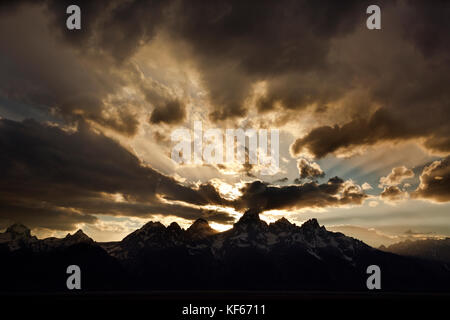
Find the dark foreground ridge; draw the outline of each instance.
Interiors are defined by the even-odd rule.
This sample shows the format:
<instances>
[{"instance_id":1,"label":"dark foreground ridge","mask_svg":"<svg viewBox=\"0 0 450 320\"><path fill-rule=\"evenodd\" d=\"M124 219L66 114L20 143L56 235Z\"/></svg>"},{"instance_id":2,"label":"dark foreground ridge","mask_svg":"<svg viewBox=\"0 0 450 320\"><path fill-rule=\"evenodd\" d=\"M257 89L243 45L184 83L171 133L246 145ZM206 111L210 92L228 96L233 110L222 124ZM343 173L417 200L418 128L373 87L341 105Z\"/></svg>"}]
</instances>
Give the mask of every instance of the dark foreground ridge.
<instances>
[{"instance_id":1,"label":"dark foreground ridge","mask_svg":"<svg viewBox=\"0 0 450 320\"><path fill-rule=\"evenodd\" d=\"M379 265L382 276L382 292L448 292L450 287L450 269L448 263L398 255L374 249L359 240L326 230L315 218L298 227L284 218L269 224L260 219L258 212L248 210L230 230L219 233L211 228L206 220L199 219L186 231L174 222L167 227L158 222L150 222L132 233L119 242L97 243L80 230L62 239L50 238L40 240L32 236L29 229L21 225L13 225L0 235L0 292L66 292L67 266L75 264L82 269L82 291L91 291L214 290L272 290L367 291L366 281L369 276L366 272L368 265Z\"/></svg>"}]
</instances>

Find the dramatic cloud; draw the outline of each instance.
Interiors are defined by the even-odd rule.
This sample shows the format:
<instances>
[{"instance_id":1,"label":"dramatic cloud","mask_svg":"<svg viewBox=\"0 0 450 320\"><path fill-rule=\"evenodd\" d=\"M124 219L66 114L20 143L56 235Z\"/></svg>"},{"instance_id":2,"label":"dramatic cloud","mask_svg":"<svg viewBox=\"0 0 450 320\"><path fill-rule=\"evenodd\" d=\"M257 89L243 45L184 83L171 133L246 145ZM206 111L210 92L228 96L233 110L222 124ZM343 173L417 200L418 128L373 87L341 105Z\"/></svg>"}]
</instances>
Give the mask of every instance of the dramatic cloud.
<instances>
[{"instance_id":1,"label":"dramatic cloud","mask_svg":"<svg viewBox=\"0 0 450 320\"><path fill-rule=\"evenodd\" d=\"M361 187L363 190L369 190L373 189L371 185L367 182L366 182L362 184Z\"/></svg>"},{"instance_id":2,"label":"dramatic cloud","mask_svg":"<svg viewBox=\"0 0 450 320\"><path fill-rule=\"evenodd\" d=\"M0 49L2 53L0 64L0 96L8 100L25 104L32 113L33 109L61 117L67 122L76 123L80 118L128 136L136 135L141 119L148 118L148 109L154 109L150 119L152 123L177 123L185 118L185 106L170 89L150 77L144 75L135 61L123 60L117 64L115 54L129 58L129 49L125 49L126 41L121 42L120 46L100 48L91 45L98 42L104 43L102 39L98 39L95 31L99 23L98 19L106 20L105 12L110 12L107 5L88 1L81 3L83 27L80 31L72 32L65 29L66 7L72 2L62 1L41 1L49 6L50 14L40 5L29 5L18 8L9 15L3 15L0 21ZM118 14L115 28L112 21L103 22L110 35L118 36L114 40L105 42L112 45L121 38L115 29L125 17ZM126 54L118 51L125 50ZM128 32L124 29L120 32Z\"/></svg>"},{"instance_id":3,"label":"dramatic cloud","mask_svg":"<svg viewBox=\"0 0 450 320\"><path fill-rule=\"evenodd\" d=\"M287 176L289 182L297 176L308 181L295 180L297 185L278 186L251 180L258 175L258 167L247 164L240 169L216 165L224 172L247 173L241 197L234 201L223 199L212 184L184 184L144 164L137 154L149 163L156 158L166 160L169 127L201 118L213 127L239 126L268 129L279 126L288 132L291 152L295 157L324 158L323 167L338 175L343 167L332 156L348 156L366 150L368 146L393 145L411 141L426 148L427 154L450 155L450 63L450 3L443 1L379 1L382 11L382 30L367 30L365 25L369 1L299 0L224 1L132 0L93 1L81 0L8 0L0 3L0 139L2 150L0 162L5 173L0 185L1 208L0 220L20 220L33 226L68 230L78 223L93 223L103 214L147 217L153 214L172 215L190 219L201 216L227 224L233 220L228 213L206 210L205 206L215 205L241 210L255 207L261 210L335 206L363 203L370 186L334 178L323 184L313 181L325 175L316 163L305 160L282 159L282 175L274 177L271 181ZM448 201L448 157L425 167L419 187L411 196L441 202ZM380 181L384 189L380 197L390 202L409 196L398 184L413 175L405 167L398 167ZM82 30L70 31L66 28L66 7L76 3L82 8ZM19 120L31 118L58 124L46 125L33 121L15 122L4 118ZM390 168L408 163L387 159L385 165ZM142 142L137 149L134 143L143 136L154 141ZM375 171L365 162L361 174ZM375 185L375 177L356 177ZM168 175L180 169L167 166ZM346 177L357 169L344 171ZM160 149L148 147L157 142Z\"/></svg>"},{"instance_id":4,"label":"dramatic cloud","mask_svg":"<svg viewBox=\"0 0 450 320\"><path fill-rule=\"evenodd\" d=\"M332 1L324 1L319 4L314 4L309 1L266 1L250 2L229 0L213 4L202 1L181 2L174 8L177 19L170 27L171 33L189 44L194 52L193 57L203 75L204 83L208 89L214 108L211 113L211 119L218 120L246 115L245 99L251 94L253 84L257 81L265 81L269 83L266 95L259 108L263 110L274 108L277 103L287 108L305 108L316 96L307 99L308 90L314 90L313 86L305 85L293 86L296 73L314 76L314 70L325 66L331 39L335 36L349 32L358 23L357 12L364 9L359 1L347 1L343 4ZM325 94L324 90L317 90L311 94Z\"/></svg>"},{"instance_id":5,"label":"dramatic cloud","mask_svg":"<svg viewBox=\"0 0 450 320\"><path fill-rule=\"evenodd\" d=\"M125 77L118 74L117 69L107 65L105 61L96 61L88 59L87 55L83 56L57 39L50 30L45 14L42 10L33 7L18 11L9 16L2 16L0 23L0 48L2 55L0 66L0 94L7 99L23 103L38 110L60 115L67 121L77 121L80 117L128 135L136 133L138 122L135 116L135 106L130 99L113 94L120 92Z\"/></svg>"},{"instance_id":6,"label":"dramatic cloud","mask_svg":"<svg viewBox=\"0 0 450 320\"><path fill-rule=\"evenodd\" d=\"M237 209L253 208L262 211L276 209L299 209L307 207L318 208L333 206L352 205L357 205L362 203L368 197L362 192L361 188L350 181L345 181L337 177L329 179L328 183L320 184L313 182L305 183L301 185L275 186L258 181L246 184L242 191L242 195L234 204Z\"/></svg>"},{"instance_id":7,"label":"dramatic cloud","mask_svg":"<svg viewBox=\"0 0 450 320\"><path fill-rule=\"evenodd\" d=\"M364 119L360 119L354 120L341 126L326 126L315 128L304 137L296 140L291 147L294 156L305 151L319 158L323 157L330 153L335 153L363 145L372 145L381 141L418 137L420 133L415 133L408 128L409 124L403 122L402 119L395 119L386 109L380 109L373 114L368 120Z\"/></svg>"},{"instance_id":8,"label":"dramatic cloud","mask_svg":"<svg viewBox=\"0 0 450 320\"><path fill-rule=\"evenodd\" d=\"M412 13L407 16L408 28L409 32L405 32L407 37L414 41L423 53L425 55L429 56L438 55L444 52L450 52L450 39L444 35L450 31L450 27L448 23L448 14L450 10L450 3L445 0L440 0L432 2L417 0L408 0L407 3L413 6L415 9ZM421 24L413 23L420 16L422 22ZM431 34L435 35L432 37L428 36Z\"/></svg>"},{"instance_id":9,"label":"dramatic cloud","mask_svg":"<svg viewBox=\"0 0 450 320\"><path fill-rule=\"evenodd\" d=\"M107 6L87 1L79 1L83 14L83 27L81 32L72 32L65 30L65 9L72 1L44 1L52 17L53 26L64 39L83 52L109 54L118 64L123 64L144 45L152 41L158 32L166 32L174 42L186 45L182 58L192 61L201 74L202 82L207 89L212 103L211 119L220 120L247 115L246 99L251 95L253 84L258 81L269 81L267 95L258 104L262 111L273 108L280 103L285 108L302 108L318 100L325 102L337 94L339 90L316 88L315 81L298 87L292 85L299 74L304 74L301 79L318 78L327 64L327 56L333 37L349 33L360 21L360 13L364 13L365 7L360 1L347 1L343 3L327 0L315 5L309 1L269 1L247 2L228 0L216 3L174 1L111 1Z\"/></svg>"},{"instance_id":10,"label":"dramatic cloud","mask_svg":"<svg viewBox=\"0 0 450 320\"><path fill-rule=\"evenodd\" d=\"M407 192L400 189L399 187L395 186L389 186L385 188L384 189L380 195L382 199L387 201L390 202L395 202L406 199L408 197L408 193Z\"/></svg>"},{"instance_id":11,"label":"dramatic cloud","mask_svg":"<svg viewBox=\"0 0 450 320\"><path fill-rule=\"evenodd\" d=\"M220 222L231 222L233 218L222 212L213 212L200 207L204 205L224 202L213 187L204 184L196 188L186 186L142 164L136 156L113 140L82 125L74 132L68 132L54 126L46 126L31 120L20 122L0 119L0 164L4 171L0 184L0 196L2 200L1 220L18 221L34 226L53 228L61 228L63 224L67 230L72 228L75 223L95 221L94 214L128 215L145 217L154 214L174 215L188 219L194 219L202 216Z\"/></svg>"},{"instance_id":12,"label":"dramatic cloud","mask_svg":"<svg viewBox=\"0 0 450 320\"><path fill-rule=\"evenodd\" d=\"M450 113L448 112L450 95L446 88L450 82L450 66L448 62L450 55L449 25L444 17L450 15L450 5L441 1L437 3L415 1L399 1L391 6L382 5L384 30L378 34L358 30L346 39L337 39L334 48L330 49L330 55L335 57L331 79L339 78L349 86L339 85L342 91L337 100L328 105L328 110L333 113L334 118L326 119L327 112L320 115L325 118L322 124L317 124L296 140L292 147L293 155L305 153L321 158L329 154L340 155L347 155L353 151L360 151L364 148L382 143L395 143L412 140L422 144L433 153L446 154L450 153ZM329 75L321 79L328 82ZM378 48L390 48L382 51Z\"/></svg>"},{"instance_id":13,"label":"dramatic cloud","mask_svg":"<svg viewBox=\"0 0 450 320\"><path fill-rule=\"evenodd\" d=\"M153 112L150 119L150 123L159 123L163 122L164 123L173 124L181 122L185 118L186 114L185 107L180 101L170 101L165 105L157 107Z\"/></svg>"},{"instance_id":14,"label":"dramatic cloud","mask_svg":"<svg viewBox=\"0 0 450 320\"><path fill-rule=\"evenodd\" d=\"M404 166L400 166L402 167L397 167L393 168L390 174L385 177L381 177L380 180L380 189L384 186L396 186L402 183L403 180L408 179L414 177L414 174L412 170L408 169Z\"/></svg>"},{"instance_id":15,"label":"dramatic cloud","mask_svg":"<svg viewBox=\"0 0 450 320\"><path fill-rule=\"evenodd\" d=\"M450 201L450 156L445 158L437 161L435 161L430 165L425 167L420 177L420 183L418 187L412 194L413 197L427 199L439 202L445 202Z\"/></svg>"},{"instance_id":16,"label":"dramatic cloud","mask_svg":"<svg viewBox=\"0 0 450 320\"><path fill-rule=\"evenodd\" d=\"M311 162L306 159L302 158L297 160L297 166L299 170L300 178L303 179L314 179L325 176L325 174L317 163Z\"/></svg>"},{"instance_id":17,"label":"dramatic cloud","mask_svg":"<svg viewBox=\"0 0 450 320\"><path fill-rule=\"evenodd\" d=\"M134 54L162 34L172 45L172 54L196 70L210 100L209 118L217 121L246 116L254 106L262 115L269 110L286 111L312 109L314 114L329 124L317 126L293 145L294 154L307 150L319 157L332 153L385 141L425 138L424 143L431 151L450 152L447 87L450 81L448 60L449 48L447 16L450 10L448 4L441 2L437 5L418 1L382 1L384 32L369 32L365 27L366 9L370 2L352 1L338 2L329 0L314 4L310 1L263 1L253 2L226 0L215 3L200 1L112 1L107 4L88 1L78 1L83 13L83 29L77 33L65 29L65 9L71 1L42 0L36 2L49 9L47 17L29 9L16 16L2 19L2 50L13 68L7 74L15 80L3 90L11 97L20 94L22 99L61 113L70 119L77 115L130 135L135 133L139 124L137 112L140 103L131 103L130 99L118 101L117 92L138 78L130 65ZM173 103L178 98L161 93L165 102L149 101L154 110L151 118L153 123L176 123L184 118L184 107ZM248 104L257 83L263 83L265 89L257 97L255 106ZM18 7L17 3L33 3L29 1L9 1L9 6ZM379 55L379 47L390 48ZM337 110L339 122L333 123ZM20 93L13 89L19 86L23 89ZM46 19L52 23L50 33ZM20 44L10 37L21 38ZM15 30L14 35L5 30Z\"/></svg>"}]
</instances>

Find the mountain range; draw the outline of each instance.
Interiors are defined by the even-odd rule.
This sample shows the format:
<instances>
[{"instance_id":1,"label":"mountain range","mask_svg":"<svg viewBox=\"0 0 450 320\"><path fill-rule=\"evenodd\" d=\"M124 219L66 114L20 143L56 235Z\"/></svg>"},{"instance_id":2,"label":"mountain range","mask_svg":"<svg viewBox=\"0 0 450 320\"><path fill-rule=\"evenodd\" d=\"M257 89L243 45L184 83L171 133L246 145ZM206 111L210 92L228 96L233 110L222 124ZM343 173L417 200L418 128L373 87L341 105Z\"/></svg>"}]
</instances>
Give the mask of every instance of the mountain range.
<instances>
[{"instance_id":1,"label":"mountain range","mask_svg":"<svg viewBox=\"0 0 450 320\"><path fill-rule=\"evenodd\" d=\"M82 289L87 291L104 290L244 290L310 290L333 291L367 291L366 280L369 276L366 272L368 265L378 265L381 270L382 291L419 291L448 292L450 285L450 265L448 261L434 261L423 255L416 257L404 255L399 251L390 252L373 248L361 241L337 232L330 232L315 219L309 220L300 226L291 223L284 218L269 224L261 220L257 211L248 210L228 231L218 232L211 228L205 219L197 219L186 231L175 222L166 227L158 222L149 222L120 241L103 243L95 242L80 230L61 239L56 238L36 239L24 225L13 225L0 235L0 291L32 291L47 292L66 291L67 266L73 264L79 265L82 271Z\"/></svg>"},{"instance_id":2,"label":"mountain range","mask_svg":"<svg viewBox=\"0 0 450 320\"><path fill-rule=\"evenodd\" d=\"M446 238L442 239L435 239L411 240L407 240L393 244L387 247L382 246L378 249L388 252L396 253L400 255L409 256L420 257L425 259L441 261L445 262L450 263L450 238Z\"/></svg>"}]
</instances>

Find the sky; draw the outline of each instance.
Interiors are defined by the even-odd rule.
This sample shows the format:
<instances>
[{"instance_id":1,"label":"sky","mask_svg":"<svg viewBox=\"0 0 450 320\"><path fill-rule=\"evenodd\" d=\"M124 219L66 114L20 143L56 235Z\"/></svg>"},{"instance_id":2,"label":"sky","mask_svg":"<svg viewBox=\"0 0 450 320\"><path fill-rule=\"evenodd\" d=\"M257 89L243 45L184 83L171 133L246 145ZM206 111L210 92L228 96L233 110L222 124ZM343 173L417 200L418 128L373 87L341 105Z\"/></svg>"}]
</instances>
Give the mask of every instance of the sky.
<instances>
[{"instance_id":1,"label":"sky","mask_svg":"<svg viewBox=\"0 0 450 320\"><path fill-rule=\"evenodd\" d=\"M443 1L377 1L381 11L381 30L369 30L366 26L368 1L209 1L147 0L77 1L38 0L34 1L3 1L0 5L0 137L2 177L0 181L0 230L16 222L24 224L40 237L61 236L81 228L96 241L117 241L152 219L168 224L174 221L186 229L196 218L205 217L216 230L227 230L248 209L258 210L262 219L271 222L283 217L298 225L313 217L330 230L342 232L376 246L390 244L407 239L450 236L450 44L449 31L450 3ZM203 129L217 129L220 134L227 129L279 131L279 168L268 174L263 165L230 161L222 163L176 163L171 156L175 143L171 136L176 129L194 130L194 122L202 122ZM68 30L66 8L73 3L81 8L81 30ZM214 145L214 140L203 139L205 144Z\"/></svg>"}]
</instances>

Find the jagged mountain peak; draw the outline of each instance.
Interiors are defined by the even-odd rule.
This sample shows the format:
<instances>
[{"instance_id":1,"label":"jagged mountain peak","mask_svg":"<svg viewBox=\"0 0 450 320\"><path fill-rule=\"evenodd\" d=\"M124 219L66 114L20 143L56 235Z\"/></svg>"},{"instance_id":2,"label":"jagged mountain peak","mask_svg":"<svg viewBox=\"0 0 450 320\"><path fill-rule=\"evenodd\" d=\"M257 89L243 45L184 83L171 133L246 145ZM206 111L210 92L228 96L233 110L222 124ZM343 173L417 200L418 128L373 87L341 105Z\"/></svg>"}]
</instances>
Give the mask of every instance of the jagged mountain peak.
<instances>
[{"instance_id":1,"label":"jagged mountain peak","mask_svg":"<svg viewBox=\"0 0 450 320\"><path fill-rule=\"evenodd\" d=\"M157 234L161 234L168 230L162 223L150 221L144 225L140 228L129 234L122 240L123 242L132 241L134 240L132 239L147 239L148 237L152 237L156 235Z\"/></svg>"},{"instance_id":2,"label":"jagged mountain peak","mask_svg":"<svg viewBox=\"0 0 450 320\"><path fill-rule=\"evenodd\" d=\"M293 230L298 227L297 226L284 217L282 217L276 221L269 224L269 227L271 231L276 233L283 232L288 232Z\"/></svg>"},{"instance_id":3,"label":"jagged mountain peak","mask_svg":"<svg viewBox=\"0 0 450 320\"><path fill-rule=\"evenodd\" d=\"M186 231L188 235L193 236L197 238L200 238L208 236L217 233L217 231L210 227L209 223L204 219L202 218L198 218Z\"/></svg>"},{"instance_id":4,"label":"jagged mountain peak","mask_svg":"<svg viewBox=\"0 0 450 320\"><path fill-rule=\"evenodd\" d=\"M165 226L161 223L159 221L155 222L151 221L147 223L140 229L152 229L156 228L158 229L165 228Z\"/></svg>"},{"instance_id":5,"label":"jagged mountain peak","mask_svg":"<svg viewBox=\"0 0 450 320\"><path fill-rule=\"evenodd\" d=\"M243 215L234 225L233 230L254 231L261 232L265 231L268 227L267 223L259 218L260 211L256 209L248 209Z\"/></svg>"},{"instance_id":6,"label":"jagged mountain peak","mask_svg":"<svg viewBox=\"0 0 450 320\"><path fill-rule=\"evenodd\" d=\"M68 240L72 242L93 242L93 240L80 229L79 229L73 234L68 234L65 238L66 242Z\"/></svg>"},{"instance_id":7,"label":"jagged mountain peak","mask_svg":"<svg viewBox=\"0 0 450 320\"><path fill-rule=\"evenodd\" d=\"M323 225L321 228L317 220L318 219L312 218L303 223L301 226L302 229L313 230L315 230L324 229Z\"/></svg>"},{"instance_id":8,"label":"jagged mountain peak","mask_svg":"<svg viewBox=\"0 0 450 320\"><path fill-rule=\"evenodd\" d=\"M78 229L73 235L74 236L81 236L86 235L83 231L82 229Z\"/></svg>"},{"instance_id":9,"label":"jagged mountain peak","mask_svg":"<svg viewBox=\"0 0 450 320\"><path fill-rule=\"evenodd\" d=\"M289 220L284 217L283 217L279 219L272 224L283 226L291 226L293 225Z\"/></svg>"},{"instance_id":10,"label":"jagged mountain peak","mask_svg":"<svg viewBox=\"0 0 450 320\"><path fill-rule=\"evenodd\" d=\"M234 225L235 226L245 225L254 224L258 224L262 222L259 216L260 210L250 209L246 211Z\"/></svg>"},{"instance_id":11,"label":"jagged mountain peak","mask_svg":"<svg viewBox=\"0 0 450 320\"><path fill-rule=\"evenodd\" d=\"M367 292L365 277L367 266L372 264L381 265L389 264L391 268L384 278L384 289L400 291L410 288L417 290L435 292L445 292L449 285L447 264L420 259L402 257L373 249L359 241L343 234L326 231L315 219L309 220L301 227L291 224L285 218L269 225L293 225L292 229L278 233L269 229L263 230L254 228L238 229L223 232L210 238L197 240L186 236L184 230L179 233L169 231L170 228L176 228L177 224L172 224L167 228L131 234L128 238L116 243L106 243L102 246L106 252L90 246L74 247L67 249L72 244L64 239L50 238L23 245L27 249L18 255L10 255L2 246L0 251L2 262L10 264L5 279L11 279L11 288L17 289L15 279L19 278L25 261L39 261L42 269L46 271L67 261L86 261L95 267L86 269L92 280L107 275L100 286L93 289L138 291L145 290L185 290L199 289L211 290L211 284L218 290L280 290L307 290L360 291ZM240 221L247 226L264 225L257 215L253 219ZM42 272L46 286L52 283L53 272ZM28 241L13 241L10 250L21 249L20 244ZM79 230L70 237L83 236L83 232ZM192 225L203 226L208 225L200 221ZM320 232L310 232L310 228L315 230L319 227ZM177 273L181 265L184 272ZM55 290L61 290L58 283ZM429 283L431 287L421 287ZM408 275L403 273L407 267ZM404 278L408 281L397 281ZM441 255L434 257L442 259Z\"/></svg>"},{"instance_id":12,"label":"jagged mountain peak","mask_svg":"<svg viewBox=\"0 0 450 320\"><path fill-rule=\"evenodd\" d=\"M16 223L7 228L6 233L9 233L13 235L18 236L29 238L31 238L31 230L27 227L22 224L18 223Z\"/></svg>"},{"instance_id":13,"label":"jagged mountain peak","mask_svg":"<svg viewBox=\"0 0 450 320\"><path fill-rule=\"evenodd\" d=\"M19 223L15 223L7 228L7 229L4 233L0 233L0 244L7 244L10 250L14 251L20 249L24 247L29 247L38 241L36 237L31 235L31 230L27 227Z\"/></svg>"}]
</instances>

